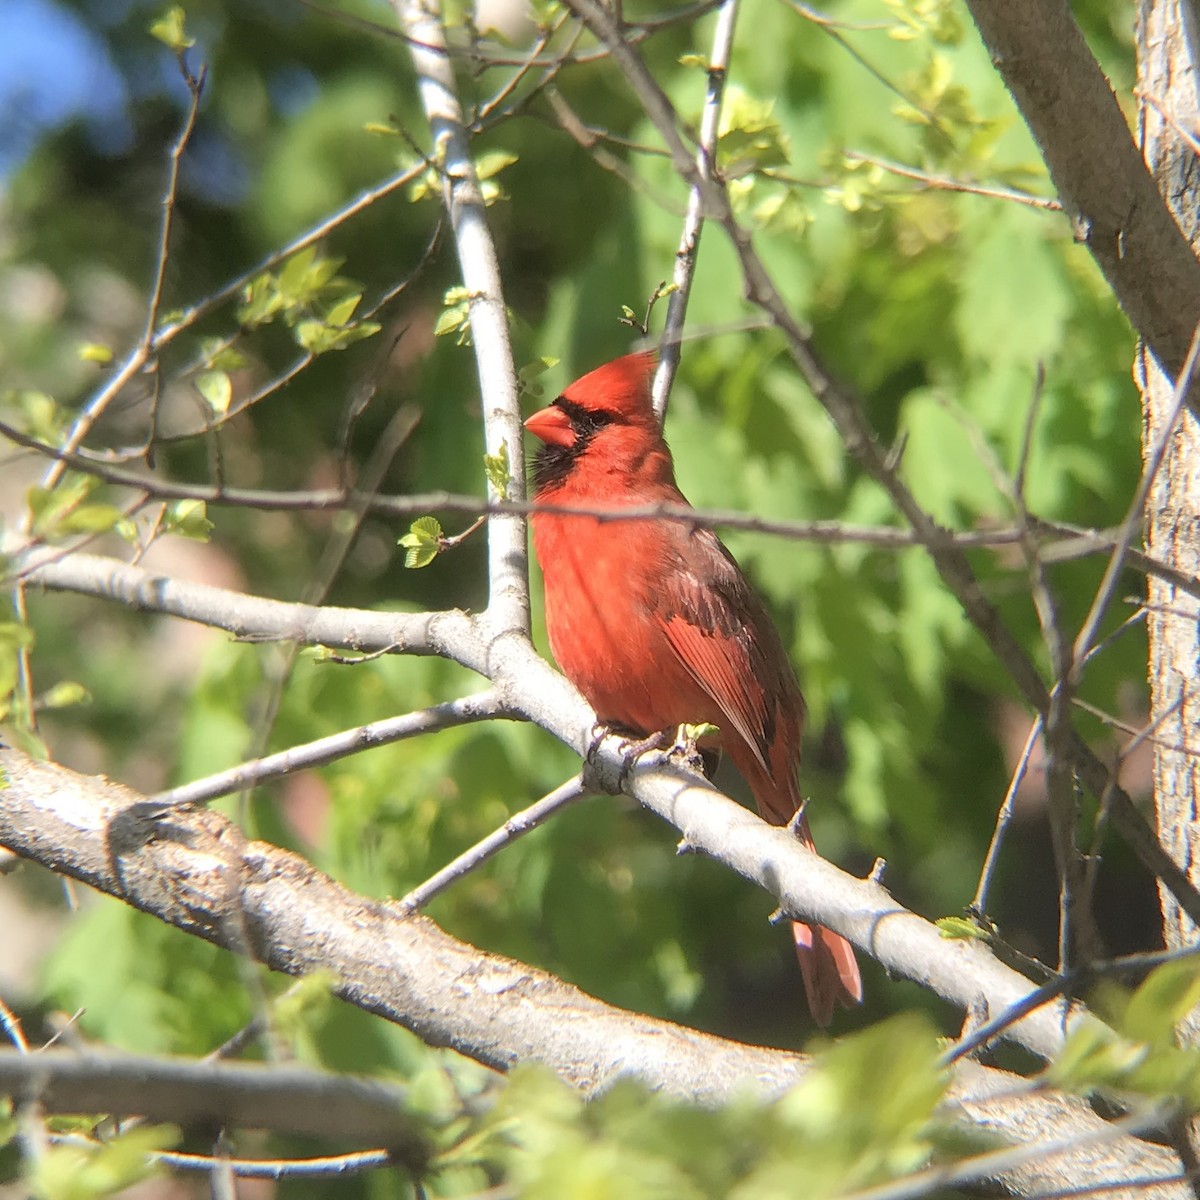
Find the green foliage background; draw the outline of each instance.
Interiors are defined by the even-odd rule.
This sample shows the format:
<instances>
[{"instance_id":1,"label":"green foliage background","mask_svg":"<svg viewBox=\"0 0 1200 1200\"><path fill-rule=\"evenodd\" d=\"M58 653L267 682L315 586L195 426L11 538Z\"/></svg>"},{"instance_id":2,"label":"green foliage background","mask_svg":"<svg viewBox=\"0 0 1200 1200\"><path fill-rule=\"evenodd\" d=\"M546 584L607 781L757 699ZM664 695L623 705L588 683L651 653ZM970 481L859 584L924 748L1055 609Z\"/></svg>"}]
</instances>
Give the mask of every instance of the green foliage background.
<instances>
[{"instance_id":1,"label":"green foliage background","mask_svg":"<svg viewBox=\"0 0 1200 1200\"><path fill-rule=\"evenodd\" d=\"M1030 510L1049 518L1102 527L1121 519L1139 470L1137 402L1129 371L1134 338L1062 215L999 199L921 186L852 155L898 160L953 179L1051 194L1036 151L959 5L928 0L830 0L841 27L824 28L776 0L743 0L723 158L765 261L835 369L860 391L881 440L904 442L903 475L935 517L964 530L1010 523L1013 503L996 480L1015 471L1039 367L1045 375L1026 479ZM730 532L726 540L767 598L793 651L811 711L804 782L822 851L853 870L885 856L897 897L930 917L957 911L970 899L1008 772L1015 701L1006 677L919 552L814 545ZM733 1036L798 1048L809 1035L797 971L764 896L699 857L674 857L672 832L622 801L583 801L435 903L431 915L456 936L548 968L608 1001ZM209 75L196 136L185 155L164 306L192 303L415 157L400 128L426 143L405 51L385 4L349 0L337 10L195 0L184 7ZM154 790L298 742L460 694L476 685L466 672L438 661L386 658L350 668L299 657L268 725L264 719L281 666L276 649L183 637L169 625L76 597L40 595L31 604L37 689L78 680L90 702L43 713L41 731L56 758ZM134 2L115 17L82 0L67 6L102 45L129 88L127 145L113 152L81 122L48 132L9 183L0 220L0 276L43 281L61 301L43 313L14 307L0 324L0 417L18 424L66 422L105 378L76 348L103 342L120 356L137 338L152 270L166 158L185 100L169 52L146 33L156 9ZM405 188L338 228L321 247L369 299L411 274L411 286L378 316L381 333L320 357L288 386L211 436L165 439L157 461L177 477L276 488L310 488L366 461L398 405L412 405L420 420L383 480L384 492L484 489L471 350L432 333L457 267L447 240L423 263L438 205ZM545 96L533 95L478 137L479 152L513 156L492 209L519 366L545 355L561 360L541 381L548 394L631 344L619 306L636 308L672 265L684 192L664 159L610 142L640 186L604 170L555 125ZM898 524L880 489L859 474L773 334L742 327L748 314L732 252L717 229L705 234L668 434L692 502L778 517ZM320 771L316 824L295 817L296 794L268 787L236 809L254 834L297 847L352 888L397 896L573 770L572 756L536 729L497 722L378 749ZM25 1016L34 1028L51 1008L82 1009L85 1034L132 1049L204 1054L240 1027L252 1010L245 966L113 903L88 901L70 921ZM336 521L211 507L212 540L180 561L206 577L288 600L306 594ZM394 524L368 517L328 592L329 602L389 608L481 607L487 597L480 537L421 571L405 571ZM431 1059L409 1036L358 1014L325 1005L307 1014L296 1052L331 1066L419 1074ZM1030 820L1004 861L993 914L1017 944L1050 953L1055 911L1047 845ZM657 140L610 65L601 60L565 69L555 84L583 120L637 146ZM655 76L687 117L699 114L712 16L667 26L641 45ZM1113 643L1087 672L1084 699L1134 721L1144 708L1145 646L1140 628ZM973 554L987 590L1027 646L1039 645L1025 570L1013 552ZM1075 5L1120 95L1129 95L1131 14L1119 0ZM279 320L240 334L235 389L261 383L296 357L295 339ZM1104 889L1125 920L1108 928L1116 948L1148 944L1144 883L1115 853ZM949 1033L957 1017L866 964L867 1004L841 1030L921 1007ZM1085 614L1103 563L1083 560L1052 572L1068 629ZM182 375L176 411L203 410L193 382L204 347L189 335L164 355L163 378ZM140 438L145 406L131 401L107 418L92 444L122 448ZM460 70L467 99L486 100L512 69ZM234 337L240 319L231 303L202 322L205 336ZM670 10L630 0L627 20ZM653 1195L702 1194L658 1180ZM1098 721L1084 729L1104 745L1113 739ZM567 1192L528 1180L528 1196ZM348 410L368 396L348 435Z\"/></svg>"}]
</instances>

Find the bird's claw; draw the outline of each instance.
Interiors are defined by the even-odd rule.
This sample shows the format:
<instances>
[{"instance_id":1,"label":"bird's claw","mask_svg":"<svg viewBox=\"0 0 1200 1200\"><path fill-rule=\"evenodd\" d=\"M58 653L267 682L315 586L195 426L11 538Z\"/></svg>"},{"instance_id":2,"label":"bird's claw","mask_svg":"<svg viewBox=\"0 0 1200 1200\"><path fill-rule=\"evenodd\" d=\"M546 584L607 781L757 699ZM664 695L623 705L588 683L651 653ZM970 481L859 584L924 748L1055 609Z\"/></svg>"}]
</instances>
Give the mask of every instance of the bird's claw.
<instances>
[{"instance_id":1,"label":"bird's claw","mask_svg":"<svg viewBox=\"0 0 1200 1200\"><path fill-rule=\"evenodd\" d=\"M642 738L625 741L621 748L622 765L619 778L623 789L629 773L640 758L651 751L660 751L670 746L670 732L661 730Z\"/></svg>"}]
</instances>

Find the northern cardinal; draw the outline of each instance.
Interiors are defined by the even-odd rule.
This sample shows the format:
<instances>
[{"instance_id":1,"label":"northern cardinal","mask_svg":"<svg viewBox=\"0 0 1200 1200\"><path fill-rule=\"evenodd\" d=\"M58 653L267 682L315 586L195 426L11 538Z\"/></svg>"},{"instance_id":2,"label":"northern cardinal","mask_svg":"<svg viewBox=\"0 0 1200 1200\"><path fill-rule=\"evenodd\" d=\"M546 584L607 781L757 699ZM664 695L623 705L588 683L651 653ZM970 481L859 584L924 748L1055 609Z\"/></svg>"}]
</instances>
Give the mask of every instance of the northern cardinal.
<instances>
[{"instance_id":1,"label":"northern cardinal","mask_svg":"<svg viewBox=\"0 0 1200 1200\"><path fill-rule=\"evenodd\" d=\"M645 736L683 724L710 723L720 729L716 738L750 786L761 815L773 825L787 825L797 813L801 800L797 776L805 705L783 645L767 611L726 548L712 532L667 519L600 520L589 516L534 512L533 541L545 580L546 619L551 648L559 666L606 723ZM524 424L543 443L532 465L536 501L596 509L687 503L675 482L672 458L652 408L650 386L655 356L648 352L620 358L586 374ZM794 939L810 1009L819 1025L828 1025L836 1004L860 1002L862 987L854 952L846 939L823 927L793 922ZM814 846L807 821L801 815L797 834L808 847Z\"/></svg>"}]
</instances>

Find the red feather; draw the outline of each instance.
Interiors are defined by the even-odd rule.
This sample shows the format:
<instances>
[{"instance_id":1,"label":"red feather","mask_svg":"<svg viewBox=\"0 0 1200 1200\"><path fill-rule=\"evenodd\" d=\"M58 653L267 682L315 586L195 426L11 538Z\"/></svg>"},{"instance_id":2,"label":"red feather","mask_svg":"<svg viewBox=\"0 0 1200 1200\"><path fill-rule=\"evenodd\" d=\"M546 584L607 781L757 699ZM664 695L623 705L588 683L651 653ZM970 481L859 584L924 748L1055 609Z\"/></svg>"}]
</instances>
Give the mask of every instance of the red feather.
<instances>
[{"instance_id":1,"label":"red feather","mask_svg":"<svg viewBox=\"0 0 1200 1200\"><path fill-rule=\"evenodd\" d=\"M645 735L687 723L709 722L720 728L719 741L750 786L762 817L777 826L790 822L800 805L798 770L805 705L784 647L766 609L715 534L674 521L600 519L588 516L536 513L533 518L534 545L545 579L547 629L555 659L605 722ZM655 356L641 353L614 360L576 381L551 406L531 415L525 426L545 443L534 464L535 498L548 503L603 509L687 503L675 482L671 456L652 410L650 388ZM863 990L853 950L842 937L822 927L793 922L793 934L810 1008L819 1024L828 1024L836 1005L860 1002ZM800 820L799 836L812 847L807 821Z\"/></svg>"}]
</instances>

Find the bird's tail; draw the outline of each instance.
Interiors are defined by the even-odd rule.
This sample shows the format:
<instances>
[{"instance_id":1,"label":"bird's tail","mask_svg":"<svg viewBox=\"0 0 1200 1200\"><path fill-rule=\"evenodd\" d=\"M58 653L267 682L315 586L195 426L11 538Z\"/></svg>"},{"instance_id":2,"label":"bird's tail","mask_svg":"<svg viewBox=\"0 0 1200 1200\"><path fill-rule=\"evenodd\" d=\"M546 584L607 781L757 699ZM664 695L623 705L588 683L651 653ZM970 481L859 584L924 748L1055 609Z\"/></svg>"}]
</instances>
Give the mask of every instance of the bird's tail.
<instances>
[{"instance_id":1,"label":"bird's tail","mask_svg":"<svg viewBox=\"0 0 1200 1200\"><path fill-rule=\"evenodd\" d=\"M792 923L793 938L810 1010L817 1023L822 1027L828 1026L837 1005L849 1006L861 1002L863 993L860 974L853 948L847 940L826 927L810 925L797 921Z\"/></svg>"}]
</instances>

